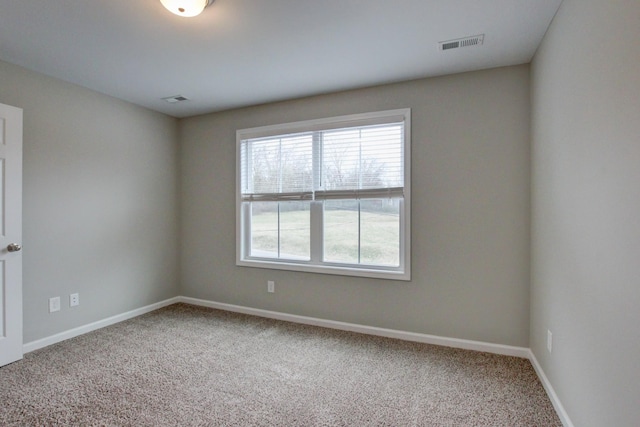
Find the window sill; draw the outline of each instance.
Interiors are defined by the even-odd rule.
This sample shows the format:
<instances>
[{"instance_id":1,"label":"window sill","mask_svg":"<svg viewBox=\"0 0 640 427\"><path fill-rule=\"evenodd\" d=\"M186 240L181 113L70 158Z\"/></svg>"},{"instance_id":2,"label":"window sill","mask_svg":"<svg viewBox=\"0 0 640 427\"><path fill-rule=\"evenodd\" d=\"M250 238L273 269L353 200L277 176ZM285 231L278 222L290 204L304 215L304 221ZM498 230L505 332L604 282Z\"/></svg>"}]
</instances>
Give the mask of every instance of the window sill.
<instances>
[{"instance_id":1,"label":"window sill","mask_svg":"<svg viewBox=\"0 0 640 427\"><path fill-rule=\"evenodd\" d=\"M304 272L336 275L357 277L404 281L411 281L410 272L398 270L389 270L343 266L331 265L313 265L290 262L281 262L283 261L272 262L261 259L240 259L236 261L236 266L259 268Z\"/></svg>"}]
</instances>

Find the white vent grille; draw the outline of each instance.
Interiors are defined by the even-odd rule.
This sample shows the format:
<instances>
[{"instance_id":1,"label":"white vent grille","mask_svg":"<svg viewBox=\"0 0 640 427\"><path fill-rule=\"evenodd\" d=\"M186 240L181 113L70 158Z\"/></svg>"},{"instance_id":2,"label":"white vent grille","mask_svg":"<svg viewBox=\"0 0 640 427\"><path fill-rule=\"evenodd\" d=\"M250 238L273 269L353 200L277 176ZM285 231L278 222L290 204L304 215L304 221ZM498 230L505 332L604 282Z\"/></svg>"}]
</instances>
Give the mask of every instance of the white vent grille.
<instances>
[{"instance_id":1,"label":"white vent grille","mask_svg":"<svg viewBox=\"0 0 640 427\"><path fill-rule=\"evenodd\" d=\"M166 97L161 99L169 103L174 103L186 101L189 99L181 95L175 95L177 96Z\"/></svg>"},{"instance_id":2,"label":"white vent grille","mask_svg":"<svg viewBox=\"0 0 640 427\"><path fill-rule=\"evenodd\" d=\"M443 51L465 47L478 46L483 44L484 38L484 34L458 39L439 42L439 50Z\"/></svg>"}]
</instances>

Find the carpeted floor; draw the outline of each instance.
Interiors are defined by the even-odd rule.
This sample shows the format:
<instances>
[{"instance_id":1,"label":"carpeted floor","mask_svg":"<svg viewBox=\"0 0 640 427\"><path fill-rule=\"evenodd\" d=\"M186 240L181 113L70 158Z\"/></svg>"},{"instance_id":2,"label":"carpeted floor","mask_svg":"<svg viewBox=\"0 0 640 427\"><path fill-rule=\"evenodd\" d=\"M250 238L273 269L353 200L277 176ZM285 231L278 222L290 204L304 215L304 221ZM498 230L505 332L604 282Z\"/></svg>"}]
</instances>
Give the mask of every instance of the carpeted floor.
<instances>
[{"instance_id":1,"label":"carpeted floor","mask_svg":"<svg viewBox=\"0 0 640 427\"><path fill-rule=\"evenodd\" d=\"M180 304L176 305L27 354L22 361L0 368L0 425L5 426L301 426L562 426L530 363L523 359L401 341L290 323Z\"/></svg>"}]
</instances>

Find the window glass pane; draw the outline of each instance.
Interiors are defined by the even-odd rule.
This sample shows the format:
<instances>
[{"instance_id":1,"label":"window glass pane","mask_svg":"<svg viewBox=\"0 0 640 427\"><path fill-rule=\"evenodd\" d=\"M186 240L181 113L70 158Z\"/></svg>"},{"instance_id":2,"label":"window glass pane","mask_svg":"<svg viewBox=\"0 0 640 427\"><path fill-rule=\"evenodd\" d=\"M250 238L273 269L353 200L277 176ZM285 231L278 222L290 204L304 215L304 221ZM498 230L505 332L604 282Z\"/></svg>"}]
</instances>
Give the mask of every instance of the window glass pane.
<instances>
[{"instance_id":1,"label":"window glass pane","mask_svg":"<svg viewBox=\"0 0 640 427\"><path fill-rule=\"evenodd\" d=\"M241 165L242 193L266 194L273 193L286 193L304 191L309 191L313 188L312 175L312 133L299 134L244 141L241 148ZM247 174L250 169L251 175Z\"/></svg>"},{"instance_id":2,"label":"window glass pane","mask_svg":"<svg viewBox=\"0 0 640 427\"><path fill-rule=\"evenodd\" d=\"M347 190L398 187L403 187L403 158L402 154L403 128L402 124L392 124L357 128L333 130L322 132L322 189L327 190Z\"/></svg>"},{"instance_id":3,"label":"window glass pane","mask_svg":"<svg viewBox=\"0 0 640 427\"><path fill-rule=\"evenodd\" d=\"M255 193L275 193L279 191L280 163L280 139L272 139L251 143L249 153L248 160L251 166L251 184L247 186L249 191Z\"/></svg>"},{"instance_id":4,"label":"window glass pane","mask_svg":"<svg viewBox=\"0 0 640 427\"><path fill-rule=\"evenodd\" d=\"M324 202L324 261L329 262L357 264L359 259L358 236L359 221L358 200L330 200Z\"/></svg>"},{"instance_id":5,"label":"window glass pane","mask_svg":"<svg viewBox=\"0 0 640 427\"><path fill-rule=\"evenodd\" d=\"M280 258L294 260L310 260L310 202L280 202Z\"/></svg>"},{"instance_id":6,"label":"window glass pane","mask_svg":"<svg viewBox=\"0 0 640 427\"><path fill-rule=\"evenodd\" d=\"M313 189L312 168L312 134L304 134L282 138L280 147L281 151L281 192L287 193L304 191Z\"/></svg>"},{"instance_id":7,"label":"window glass pane","mask_svg":"<svg viewBox=\"0 0 640 427\"><path fill-rule=\"evenodd\" d=\"M255 202L251 204L251 241L250 256L259 257L274 258L278 257L278 202Z\"/></svg>"},{"instance_id":8,"label":"window glass pane","mask_svg":"<svg viewBox=\"0 0 640 427\"><path fill-rule=\"evenodd\" d=\"M400 212L398 199L376 199L372 200L362 200L360 203L361 220L360 227L361 232L360 241L361 264L375 265L395 267L399 266L400 230L400 223L399 216Z\"/></svg>"},{"instance_id":9,"label":"window glass pane","mask_svg":"<svg viewBox=\"0 0 640 427\"><path fill-rule=\"evenodd\" d=\"M348 130L327 131L323 133L323 154L322 158L323 170L322 184L325 190L344 189L359 189L359 168L360 150L359 137L360 133L359 129L346 129Z\"/></svg>"},{"instance_id":10,"label":"window glass pane","mask_svg":"<svg viewBox=\"0 0 640 427\"><path fill-rule=\"evenodd\" d=\"M402 187L404 181L403 170L402 147L403 129L401 125L388 125L363 128L361 132L361 157L362 155L361 164L362 184L361 188Z\"/></svg>"}]
</instances>

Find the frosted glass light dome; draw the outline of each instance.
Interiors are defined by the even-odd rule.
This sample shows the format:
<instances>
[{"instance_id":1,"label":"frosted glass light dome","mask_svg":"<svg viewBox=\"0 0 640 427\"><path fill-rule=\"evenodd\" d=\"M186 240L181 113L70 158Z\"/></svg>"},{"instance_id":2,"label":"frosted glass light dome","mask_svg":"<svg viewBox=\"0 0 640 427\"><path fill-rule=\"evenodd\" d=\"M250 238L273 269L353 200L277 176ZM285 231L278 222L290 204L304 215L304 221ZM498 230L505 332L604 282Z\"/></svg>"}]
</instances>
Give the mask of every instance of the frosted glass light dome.
<instances>
[{"instance_id":1,"label":"frosted glass light dome","mask_svg":"<svg viewBox=\"0 0 640 427\"><path fill-rule=\"evenodd\" d=\"M199 15L207 6L211 4L215 0L160 0L164 7L173 13L180 16L185 17L191 17Z\"/></svg>"}]
</instances>

